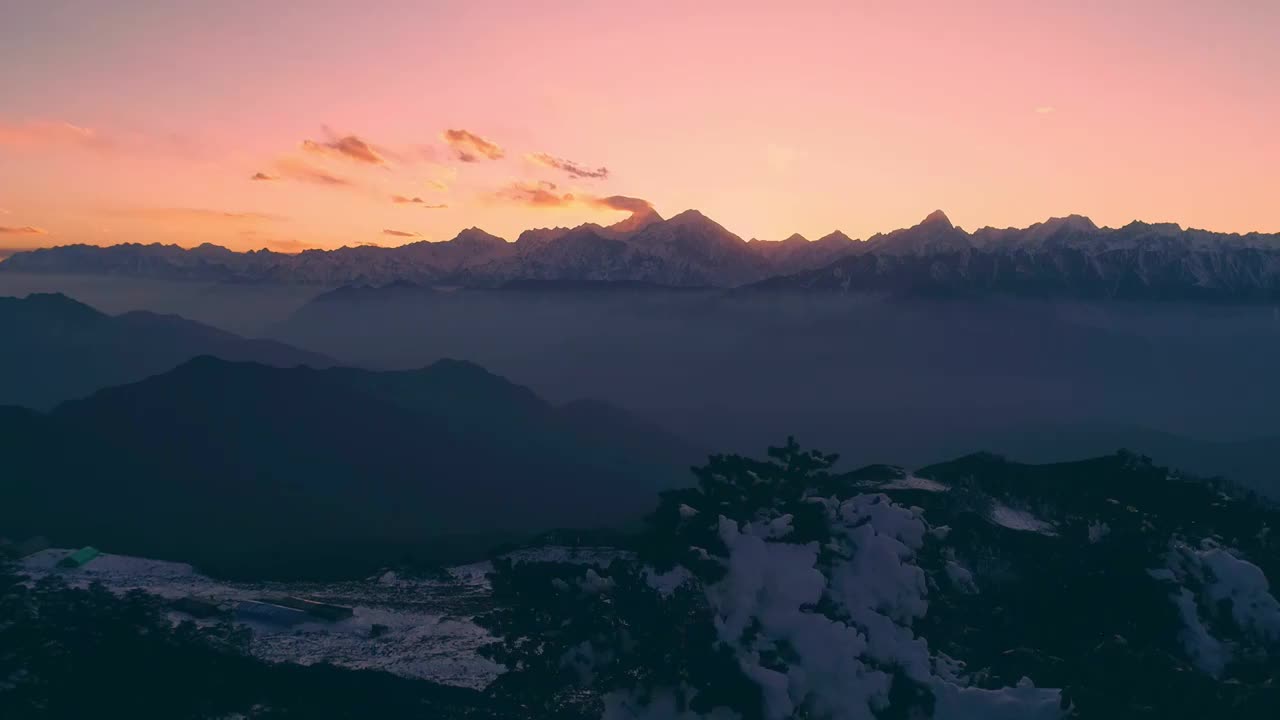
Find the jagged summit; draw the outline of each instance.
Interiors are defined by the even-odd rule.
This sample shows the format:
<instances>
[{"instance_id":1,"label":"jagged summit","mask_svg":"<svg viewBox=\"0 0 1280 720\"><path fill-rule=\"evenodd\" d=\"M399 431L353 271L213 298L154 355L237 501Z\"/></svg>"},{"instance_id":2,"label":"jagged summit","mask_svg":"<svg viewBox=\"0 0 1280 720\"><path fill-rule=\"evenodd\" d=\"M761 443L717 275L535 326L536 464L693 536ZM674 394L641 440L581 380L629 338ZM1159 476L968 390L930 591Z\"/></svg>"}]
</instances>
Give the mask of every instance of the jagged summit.
<instances>
[{"instance_id":1,"label":"jagged summit","mask_svg":"<svg viewBox=\"0 0 1280 720\"><path fill-rule=\"evenodd\" d=\"M848 244L858 242L839 230L835 230L813 241L819 243Z\"/></svg>"},{"instance_id":2,"label":"jagged summit","mask_svg":"<svg viewBox=\"0 0 1280 720\"><path fill-rule=\"evenodd\" d=\"M1163 236L1175 236L1181 234L1183 230L1182 226L1177 223L1169 222L1163 222L1151 223L1138 220L1135 220L1121 228L1122 230L1143 232Z\"/></svg>"},{"instance_id":3,"label":"jagged summit","mask_svg":"<svg viewBox=\"0 0 1280 720\"><path fill-rule=\"evenodd\" d=\"M672 217L664 222L664 224L673 227L708 224L721 227L707 216L701 212L695 209L688 209Z\"/></svg>"},{"instance_id":4,"label":"jagged summit","mask_svg":"<svg viewBox=\"0 0 1280 720\"><path fill-rule=\"evenodd\" d=\"M1074 230L1089 231L1097 230L1098 226L1089 217L1078 214L1071 214L1064 217L1053 217L1043 223L1046 225L1055 225L1059 227L1069 228Z\"/></svg>"},{"instance_id":5,"label":"jagged summit","mask_svg":"<svg viewBox=\"0 0 1280 720\"><path fill-rule=\"evenodd\" d=\"M502 244L506 244L506 240L502 238L487 232L477 227L473 227L462 230L451 242L487 245Z\"/></svg>"},{"instance_id":6,"label":"jagged summit","mask_svg":"<svg viewBox=\"0 0 1280 720\"><path fill-rule=\"evenodd\" d=\"M954 227L948 216L940 209L932 212L925 217L916 227L944 227L949 229Z\"/></svg>"}]
</instances>

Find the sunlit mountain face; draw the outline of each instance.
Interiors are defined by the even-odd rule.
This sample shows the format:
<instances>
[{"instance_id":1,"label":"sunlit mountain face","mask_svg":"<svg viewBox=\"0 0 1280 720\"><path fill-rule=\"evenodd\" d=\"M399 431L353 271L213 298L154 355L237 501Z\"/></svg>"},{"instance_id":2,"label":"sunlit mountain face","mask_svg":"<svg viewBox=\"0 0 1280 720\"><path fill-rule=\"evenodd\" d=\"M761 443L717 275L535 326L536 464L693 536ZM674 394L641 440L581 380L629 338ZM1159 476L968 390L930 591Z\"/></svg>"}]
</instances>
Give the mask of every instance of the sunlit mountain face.
<instances>
[{"instance_id":1,"label":"sunlit mountain face","mask_svg":"<svg viewBox=\"0 0 1280 720\"><path fill-rule=\"evenodd\" d=\"M1280 706L1280 174L1280 3L808 2L803 3L331 2L44 2L8 3L0 19L0 719L153 718L161 719L948 720L1274 719Z\"/></svg>"}]
</instances>

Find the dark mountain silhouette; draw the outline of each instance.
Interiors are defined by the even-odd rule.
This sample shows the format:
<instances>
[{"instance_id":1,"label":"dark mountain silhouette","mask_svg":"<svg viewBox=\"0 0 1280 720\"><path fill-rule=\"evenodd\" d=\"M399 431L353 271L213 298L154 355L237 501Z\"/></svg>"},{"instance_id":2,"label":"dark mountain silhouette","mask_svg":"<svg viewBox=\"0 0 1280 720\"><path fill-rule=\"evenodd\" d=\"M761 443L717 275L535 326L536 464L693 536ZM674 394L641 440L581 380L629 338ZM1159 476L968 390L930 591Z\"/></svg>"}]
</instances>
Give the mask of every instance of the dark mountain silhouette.
<instances>
[{"instance_id":1,"label":"dark mountain silhouette","mask_svg":"<svg viewBox=\"0 0 1280 720\"><path fill-rule=\"evenodd\" d=\"M162 245L69 246L16 253L0 265L0 272L112 275L186 280L289 283L328 286L397 284L490 287L521 279L654 283L659 285L733 287L757 283L761 289L928 295L1017 295L1131 299L1268 301L1280 294L1280 235L1215 233L1166 223L1134 222L1120 228L1100 228L1084 215L1059 216L1026 228L982 228L971 233L954 225L940 209L914 226L855 241L837 231L811 242L796 234L781 242L745 241L694 209L665 220L650 210L608 227L596 224L527 230L512 244L474 227L445 242L419 242L395 248L365 246L287 255L265 250L239 254L210 244L190 249Z\"/></svg>"},{"instance_id":2,"label":"dark mountain silhouette","mask_svg":"<svg viewBox=\"0 0 1280 720\"><path fill-rule=\"evenodd\" d=\"M649 509L659 490L683 479L684 468L700 455L678 440L620 412L554 408L527 390L466 362L444 361L416 371L379 373L349 369L273 368L255 363L233 363L206 356L191 360L170 372L64 404L48 415L10 408L0 413L0 441L8 480L0 500L0 525L16 535L44 533L64 543L95 543L124 552L225 563L260 554L347 552L372 544L407 546L441 536L625 524Z\"/></svg>"},{"instance_id":3,"label":"dark mountain silhouette","mask_svg":"<svg viewBox=\"0 0 1280 720\"><path fill-rule=\"evenodd\" d=\"M984 228L972 234L954 226L938 211L914 227L871 238L854 254L815 270L767 279L751 287L752 291L792 291L855 294L871 293L910 297L976 297L996 295L1042 298L1145 300L1207 302L1270 302L1280 299L1280 236L1253 233L1241 236L1183 229L1176 225L1135 222L1118 229L1098 228L1086 217L1053 218L1024 230Z\"/></svg>"},{"instance_id":4,"label":"dark mountain silhouette","mask_svg":"<svg viewBox=\"0 0 1280 720\"><path fill-rule=\"evenodd\" d=\"M1218 462L1234 451L1221 444L1280 433L1280 413L1269 399L1280 387L1274 367L1280 360L1280 315L1265 304L1088 301L998 297L933 299L871 296L822 290L777 292L675 289L619 283L518 281L498 290L342 290L310 303L272 331L272 337L365 367L416 367L447 357L462 357L526 383L542 396L562 403L583 396L614 402L706 447L745 451L788 432L863 461L930 462L981 446L1015 454L1025 442L1039 460L1062 435L1046 426L1071 426L1097 437L1068 445L1076 456L1128 447L1200 473L1221 472L1275 492L1274 463L1254 452L1249 463ZM1169 433L1204 461L1166 451L1181 443L1143 436L1127 439L1133 428ZM1032 445L1040 433L1048 442Z\"/></svg>"},{"instance_id":5,"label":"dark mountain silhouette","mask_svg":"<svg viewBox=\"0 0 1280 720\"><path fill-rule=\"evenodd\" d=\"M299 365L328 366L334 363L322 355L303 351L275 341L248 339L175 316L136 311L112 317L60 294L34 294L24 298L0 298L0 335L11 350L0 354L0 403L43 409L110 385L132 382L167 370L198 355L214 355L230 360L246 360L287 367Z\"/></svg>"},{"instance_id":6,"label":"dark mountain silhouette","mask_svg":"<svg viewBox=\"0 0 1280 720\"><path fill-rule=\"evenodd\" d=\"M840 231L835 231L816 240L811 241L798 234L794 234L783 241L769 241L753 239L749 243L752 249L766 258L779 275L788 275L812 268L823 267L838 259L855 252L860 244Z\"/></svg>"},{"instance_id":7,"label":"dark mountain silhouette","mask_svg":"<svg viewBox=\"0 0 1280 720\"><path fill-rule=\"evenodd\" d=\"M940 209L931 213L917 225L885 234L878 234L867 240L865 244L859 247L859 252L896 255L932 255L954 251L969 247L968 234L953 225L947 216Z\"/></svg>"}]
</instances>

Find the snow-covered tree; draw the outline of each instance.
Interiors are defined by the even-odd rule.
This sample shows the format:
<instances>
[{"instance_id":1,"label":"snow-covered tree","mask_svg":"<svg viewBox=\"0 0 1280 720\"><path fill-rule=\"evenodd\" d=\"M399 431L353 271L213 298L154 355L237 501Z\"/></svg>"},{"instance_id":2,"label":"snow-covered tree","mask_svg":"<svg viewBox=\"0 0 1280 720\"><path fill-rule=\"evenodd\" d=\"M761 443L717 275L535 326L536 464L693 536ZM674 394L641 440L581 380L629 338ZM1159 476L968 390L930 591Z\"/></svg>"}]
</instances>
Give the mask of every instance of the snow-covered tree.
<instances>
[{"instance_id":1,"label":"snow-covered tree","mask_svg":"<svg viewBox=\"0 0 1280 720\"><path fill-rule=\"evenodd\" d=\"M498 610L484 621L502 640L488 651L512 670L500 679L494 691L520 696L529 712L607 718L827 718L920 717L1053 718L1065 712L1060 693L1023 680L1010 687L982 688L968 681L961 662L933 652L912 626L928 612L929 579L916 559L933 536L919 509L896 503L887 494L863 491L863 483L897 478L896 468L871 467L852 476L831 474L836 457L802 449L792 440L762 460L717 455L696 471L698 486L666 493L633 552L604 566L500 562L493 577Z\"/></svg>"}]
</instances>

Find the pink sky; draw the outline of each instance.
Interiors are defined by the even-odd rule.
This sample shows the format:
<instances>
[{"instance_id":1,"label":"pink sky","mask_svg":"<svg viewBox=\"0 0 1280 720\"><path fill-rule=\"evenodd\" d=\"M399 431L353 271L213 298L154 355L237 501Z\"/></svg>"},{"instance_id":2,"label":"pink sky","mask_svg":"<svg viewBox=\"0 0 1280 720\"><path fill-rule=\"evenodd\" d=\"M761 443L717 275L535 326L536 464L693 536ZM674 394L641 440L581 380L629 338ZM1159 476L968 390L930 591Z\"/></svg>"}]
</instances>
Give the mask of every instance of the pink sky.
<instances>
[{"instance_id":1,"label":"pink sky","mask_svg":"<svg viewBox=\"0 0 1280 720\"><path fill-rule=\"evenodd\" d=\"M796 231L813 238L839 228L855 238L912 224L937 207L963 227L1027 225L1053 215L1082 213L1113 227L1136 218L1225 231L1280 231L1280 3L1269 0L1206 2L647 2L173 2L44 0L7 5L0 33L0 248L135 241L279 248L447 239L470 225L513 239L524 228L624 218L591 199L619 195L648 200L665 216L696 207L742 236L780 239ZM447 130L464 130L494 144L480 147L458 132L450 146Z\"/></svg>"}]
</instances>

